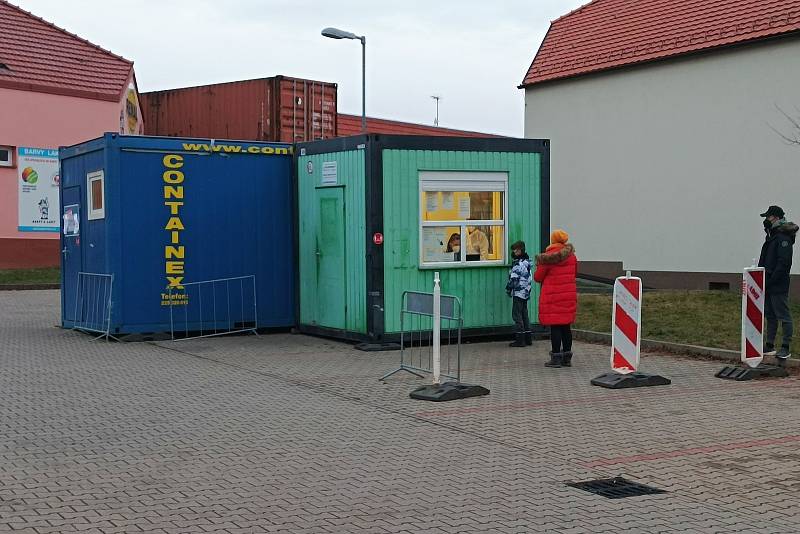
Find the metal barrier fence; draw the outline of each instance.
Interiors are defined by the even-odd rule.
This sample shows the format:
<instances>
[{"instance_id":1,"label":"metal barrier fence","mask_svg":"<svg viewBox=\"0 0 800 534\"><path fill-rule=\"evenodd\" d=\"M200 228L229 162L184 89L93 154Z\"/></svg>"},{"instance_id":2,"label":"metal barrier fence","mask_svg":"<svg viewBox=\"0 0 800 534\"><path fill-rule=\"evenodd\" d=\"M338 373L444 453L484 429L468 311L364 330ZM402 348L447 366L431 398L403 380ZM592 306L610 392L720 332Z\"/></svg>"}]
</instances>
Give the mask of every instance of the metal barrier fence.
<instances>
[{"instance_id":1,"label":"metal barrier fence","mask_svg":"<svg viewBox=\"0 0 800 534\"><path fill-rule=\"evenodd\" d=\"M460 299L456 296L410 291L405 291L402 296L401 313L400 366L379 379L383 380L401 371L406 371L419 377L423 377L422 373L431 373L437 380L439 375L460 382L461 354L461 336L463 324L462 307ZM440 297L441 330L437 340L434 317L435 313L435 296ZM439 364L434 353L439 350Z\"/></svg>"},{"instance_id":2,"label":"metal barrier fence","mask_svg":"<svg viewBox=\"0 0 800 534\"><path fill-rule=\"evenodd\" d=\"M78 276L75 303L75 319L72 329L99 334L95 339L105 337L107 341L111 337L110 330L113 284L113 274L79 272Z\"/></svg>"},{"instance_id":3,"label":"metal barrier fence","mask_svg":"<svg viewBox=\"0 0 800 534\"><path fill-rule=\"evenodd\" d=\"M216 336L246 332L257 333L256 275L243 276L195 282L183 283L184 289L176 291L173 287L168 288L168 294L170 314L170 332L173 341ZM175 307L183 309L182 325L180 321L181 311L175 311Z\"/></svg>"}]
</instances>

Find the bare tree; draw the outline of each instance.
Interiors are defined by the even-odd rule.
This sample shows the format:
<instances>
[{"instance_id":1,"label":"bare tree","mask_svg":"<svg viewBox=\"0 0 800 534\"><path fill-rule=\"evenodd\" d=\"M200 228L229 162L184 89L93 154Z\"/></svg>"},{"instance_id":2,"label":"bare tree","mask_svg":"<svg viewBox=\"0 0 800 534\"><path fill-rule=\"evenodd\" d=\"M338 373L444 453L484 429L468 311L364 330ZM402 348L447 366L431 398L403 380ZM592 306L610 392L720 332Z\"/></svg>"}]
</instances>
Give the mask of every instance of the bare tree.
<instances>
[{"instance_id":1,"label":"bare tree","mask_svg":"<svg viewBox=\"0 0 800 534\"><path fill-rule=\"evenodd\" d=\"M770 125L770 128L782 138L787 143L793 145L800 145L800 116L794 117L789 114L776 104L775 107L785 118L788 122L791 128L791 132L787 134L782 132ZM795 110L799 112L800 114L800 110Z\"/></svg>"}]
</instances>

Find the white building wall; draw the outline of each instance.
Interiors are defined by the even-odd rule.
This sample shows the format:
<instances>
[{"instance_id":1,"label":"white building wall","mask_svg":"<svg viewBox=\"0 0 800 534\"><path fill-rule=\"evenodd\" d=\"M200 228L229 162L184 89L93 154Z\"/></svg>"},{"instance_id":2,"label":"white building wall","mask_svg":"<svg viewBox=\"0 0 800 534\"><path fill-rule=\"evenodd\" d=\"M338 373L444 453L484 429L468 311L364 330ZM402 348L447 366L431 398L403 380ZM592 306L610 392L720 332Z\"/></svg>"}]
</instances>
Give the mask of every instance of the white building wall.
<instances>
[{"instance_id":1,"label":"white building wall","mask_svg":"<svg viewBox=\"0 0 800 534\"><path fill-rule=\"evenodd\" d=\"M782 205L790 217L800 221L800 146L789 146L770 127L789 133L791 128L776 106L800 117L800 38L784 39L533 86L526 89L525 137L551 139L551 225L569 230L581 260L624 262L624 268L643 271L740 272L759 252L764 237L759 214L770 204ZM793 273L800 273L800 254L796 255Z\"/></svg>"}]
</instances>

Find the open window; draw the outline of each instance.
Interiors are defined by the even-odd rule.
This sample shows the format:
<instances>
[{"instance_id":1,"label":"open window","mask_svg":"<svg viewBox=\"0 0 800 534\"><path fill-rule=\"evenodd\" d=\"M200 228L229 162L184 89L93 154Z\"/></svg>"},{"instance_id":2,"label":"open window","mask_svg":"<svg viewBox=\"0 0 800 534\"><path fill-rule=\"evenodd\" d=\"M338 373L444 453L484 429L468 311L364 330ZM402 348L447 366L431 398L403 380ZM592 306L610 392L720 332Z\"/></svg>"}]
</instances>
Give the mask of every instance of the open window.
<instances>
[{"instance_id":1,"label":"open window","mask_svg":"<svg viewBox=\"0 0 800 534\"><path fill-rule=\"evenodd\" d=\"M0 167L14 167L14 149L10 146L0 145Z\"/></svg>"},{"instance_id":2,"label":"open window","mask_svg":"<svg viewBox=\"0 0 800 534\"><path fill-rule=\"evenodd\" d=\"M508 173L497 172L421 171L420 176L420 243L419 258L421 268L460 267L471 267L491 265L502 265L506 264L507 218L507 195Z\"/></svg>"},{"instance_id":3,"label":"open window","mask_svg":"<svg viewBox=\"0 0 800 534\"><path fill-rule=\"evenodd\" d=\"M87 216L88 220L104 219L105 215L104 172L101 170L87 174L87 198L88 212Z\"/></svg>"}]
</instances>

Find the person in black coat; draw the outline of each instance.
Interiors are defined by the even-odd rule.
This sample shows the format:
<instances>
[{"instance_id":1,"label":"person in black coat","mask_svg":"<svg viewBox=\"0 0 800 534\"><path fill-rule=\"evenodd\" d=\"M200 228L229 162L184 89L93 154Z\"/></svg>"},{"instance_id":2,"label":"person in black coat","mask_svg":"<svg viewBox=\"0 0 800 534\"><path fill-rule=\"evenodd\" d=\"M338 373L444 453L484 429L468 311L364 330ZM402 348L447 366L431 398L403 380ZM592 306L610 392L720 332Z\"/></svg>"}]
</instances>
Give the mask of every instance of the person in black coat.
<instances>
[{"instance_id":1,"label":"person in black coat","mask_svg":"<svg viewBox=\"0 0 800 534\"><path fill-rule=\"evenodd\" d=\"M791 355L790 349L793 333L793 326L788 299L793 249L799 227L795 224L786 220L784 211L778 206L772 206L760 216L765 218L763 223L766 234L759 261L759 267L764 267L766 275L765 284L765 315L767 323L764 351L764 355L775 355L780 366L784 366L786 361ZM783 337L780 349L776 351L775 344L779 322L781 324Z\"/></svg>"}]
</instances>

